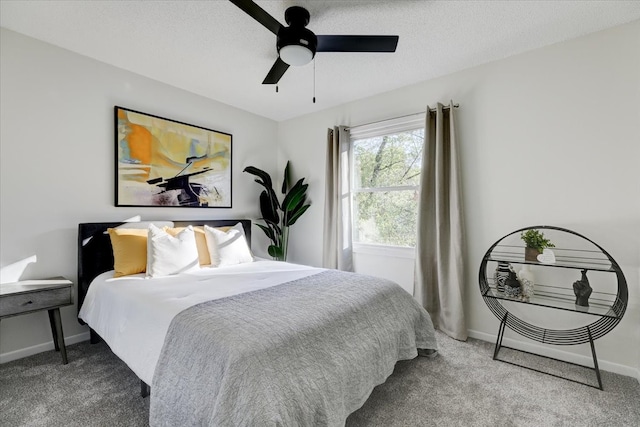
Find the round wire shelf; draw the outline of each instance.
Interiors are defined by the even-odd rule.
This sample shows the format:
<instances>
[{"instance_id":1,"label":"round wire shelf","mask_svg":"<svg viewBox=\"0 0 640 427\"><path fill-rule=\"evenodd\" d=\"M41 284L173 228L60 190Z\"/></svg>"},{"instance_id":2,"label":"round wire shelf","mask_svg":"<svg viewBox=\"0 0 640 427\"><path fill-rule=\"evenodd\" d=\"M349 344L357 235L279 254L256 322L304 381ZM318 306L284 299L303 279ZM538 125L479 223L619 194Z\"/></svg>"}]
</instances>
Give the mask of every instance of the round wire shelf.
<instances>
[{"instance_id":1,"label":"round wire shelf","mask_svg":"<svg viewBox=\"0 0 640 427\"><path fill-rule=\"evenodd\" d=\"M521 335L541 343L559 345L572 345L588 343L605 335L617 326L625 313L628 301L628 292L627 283L623 273L616 261L601 247L591 240L571 230L553 226L530 226L515 231L506 235L494 243L485 254L481 263L479 271L479 284L481 293L485 302L494 315L509 328ZM584 270L610 271L616 274L617 280L617 293L606 313L587 313L599 317L588 325L570 329L546 329L527 322L510 313L501 301L512 301L507 298L500 298L494 294L487 277L487 262L492 261L500 261L498 257L492 256L494 249L505 239L515 234L530 229L544 229L560 231L574 235L589 242L599 249L600 253L606 257L610 263L611 267L603 270L601 265L594 264L593 268L589 268L589 265L551 265L515 259L504 259L503 262L508 262L570 268ZM559 308L552 305L536 304L552 308ZM580 313L582 310L570 310ZM526 301L516 301L526 304Z\"/></svg>"}]
</instances>

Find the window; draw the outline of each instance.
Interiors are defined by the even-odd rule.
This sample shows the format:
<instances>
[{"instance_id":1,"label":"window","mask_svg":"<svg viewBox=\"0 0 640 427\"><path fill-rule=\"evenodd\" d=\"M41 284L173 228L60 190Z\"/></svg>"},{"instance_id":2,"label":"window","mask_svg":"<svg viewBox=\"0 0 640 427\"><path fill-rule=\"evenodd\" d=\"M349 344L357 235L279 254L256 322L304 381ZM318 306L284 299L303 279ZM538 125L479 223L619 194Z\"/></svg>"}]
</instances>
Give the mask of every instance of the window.
<instances>
[{"instance_id":1,"label":"window","mask_svg":"<svg viewBox=\"0 0 640 427\"><path fill-rule=\"evenodd\" d=\"M369 125L351 128L351 144L352 174L351 178L352 208L352 224L354 248L359 244L371 244L402 247L416 247L418 196L424 139L424 114L419 114Z\"/></svg>"}]
</instances>

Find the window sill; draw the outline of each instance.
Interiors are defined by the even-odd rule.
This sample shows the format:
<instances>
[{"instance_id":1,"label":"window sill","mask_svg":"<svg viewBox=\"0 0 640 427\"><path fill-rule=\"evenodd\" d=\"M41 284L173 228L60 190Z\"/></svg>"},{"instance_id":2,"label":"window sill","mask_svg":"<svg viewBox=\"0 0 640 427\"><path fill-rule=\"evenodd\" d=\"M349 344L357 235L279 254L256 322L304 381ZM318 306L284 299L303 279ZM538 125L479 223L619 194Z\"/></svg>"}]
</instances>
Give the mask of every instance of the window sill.
<instances>
[{"instance_id":1,"label":"window sill","mask_svg":"<svg viewBox=\"0 0 640 427\"><path fill-rule=\"evenodd\" d=\"M400 258L415 259L415 248L409 247L403 247L371 244L353 243L353 253L360 254L380 256Z\"/></svg>"}]
</instances>

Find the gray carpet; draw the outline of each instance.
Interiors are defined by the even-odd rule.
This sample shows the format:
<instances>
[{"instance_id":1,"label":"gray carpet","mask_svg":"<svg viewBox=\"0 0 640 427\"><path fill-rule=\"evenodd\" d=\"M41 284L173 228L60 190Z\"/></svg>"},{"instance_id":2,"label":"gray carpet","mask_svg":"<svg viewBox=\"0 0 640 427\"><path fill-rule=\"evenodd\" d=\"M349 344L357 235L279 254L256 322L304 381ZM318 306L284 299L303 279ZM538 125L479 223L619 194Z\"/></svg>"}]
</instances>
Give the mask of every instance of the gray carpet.
<instances>
[{"instance_id":1,"label":"gray carpet","mask_svg":"<svg viewBox=\"0 0 640 427\"><path fill-rule=\"evenodd\" d=\"M440 353L435 359L420 358L398 363L394 373L383 385L377 387L363 407L348 418L346 426L631 426L640 427L640 385L637 380L603 371L603 391L492 360L492 344L470 339L464 344L438 333ZM69 365L61 365L59 354L52 351L0 365L0 426L147 426L149 399L140 398L138 378L103 344L91 345L86 342L68 347ZM521 363L525 363L595 384L593 371L503 349L499 357Z\"/></svg>"}]
</instances>

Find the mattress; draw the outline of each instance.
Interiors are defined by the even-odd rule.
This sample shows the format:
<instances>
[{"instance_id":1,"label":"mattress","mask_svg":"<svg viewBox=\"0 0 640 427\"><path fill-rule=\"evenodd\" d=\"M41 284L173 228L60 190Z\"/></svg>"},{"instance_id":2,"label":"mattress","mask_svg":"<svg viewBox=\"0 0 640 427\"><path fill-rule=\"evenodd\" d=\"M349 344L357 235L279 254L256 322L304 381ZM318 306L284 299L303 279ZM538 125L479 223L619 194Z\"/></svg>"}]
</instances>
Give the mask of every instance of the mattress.
<instances>
[{"instance_id":1,"label":"mattress","mask_svg":"<svg viewBox=\"0 0 640 427\"><path fill-rule=\"evenodd\" d=\"M151 384L169 326L176 315L188 308L202 303L271 287L317 274L326 270L276 261L258 259L254 262L219 268L205 268L185 274L149 279L143 274L114 278L111 270L96 277L89 288L78 316L101 336L115 354L145 383Z\"/></svg>"}]
</instances>

